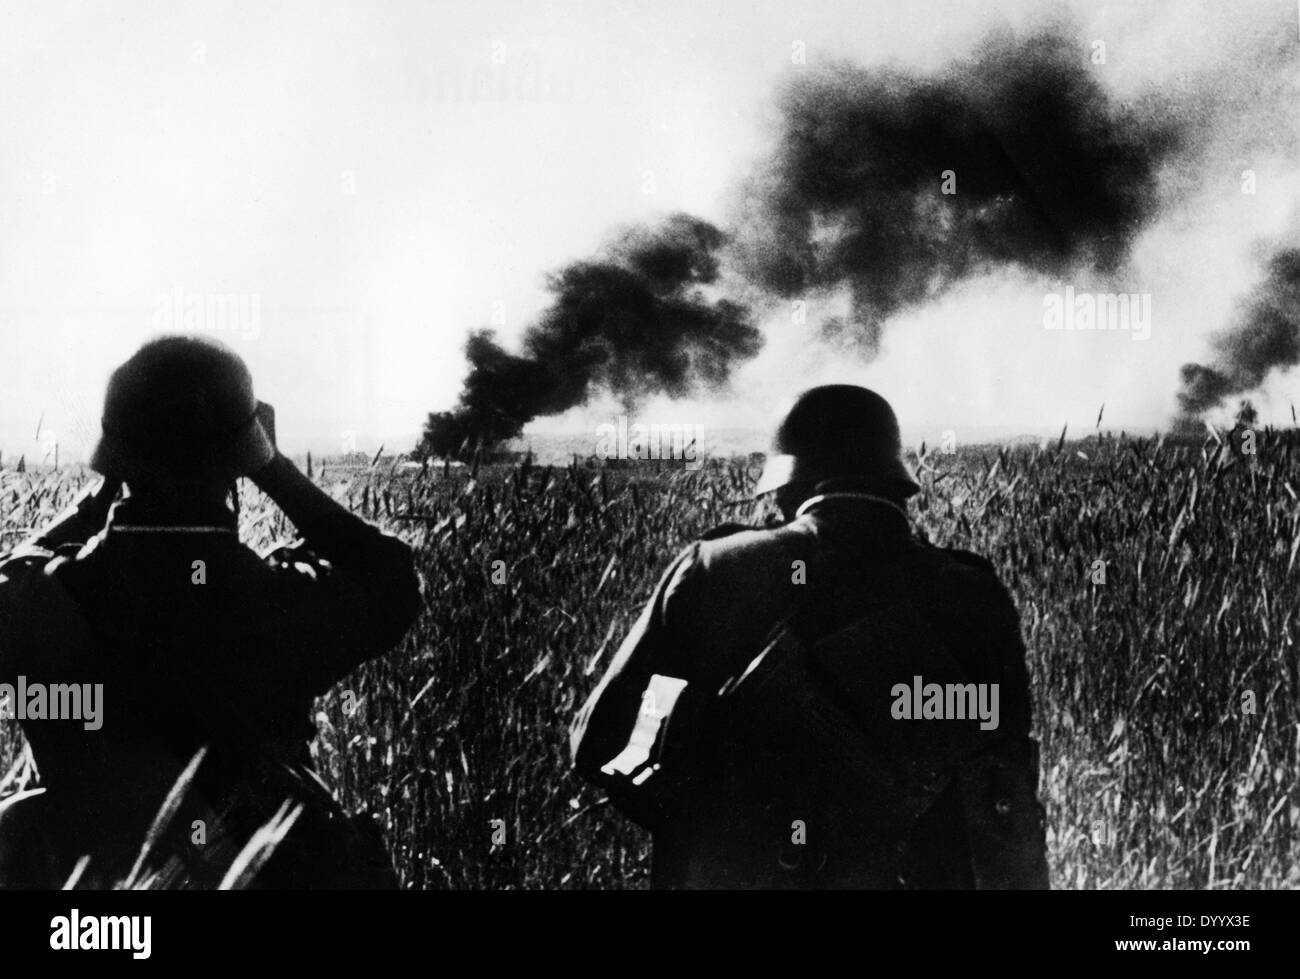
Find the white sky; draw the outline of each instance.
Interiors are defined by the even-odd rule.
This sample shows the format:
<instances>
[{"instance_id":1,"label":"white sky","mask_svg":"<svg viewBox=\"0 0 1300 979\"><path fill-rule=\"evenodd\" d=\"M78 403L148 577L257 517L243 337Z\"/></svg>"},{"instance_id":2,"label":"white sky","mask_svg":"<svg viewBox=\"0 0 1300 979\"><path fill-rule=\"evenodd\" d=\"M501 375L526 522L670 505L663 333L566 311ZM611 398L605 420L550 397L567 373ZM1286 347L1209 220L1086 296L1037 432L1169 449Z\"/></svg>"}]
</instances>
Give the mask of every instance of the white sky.
<instances>
[{"instance_id":1,"label":"white sky","mask_svg":"<svg viewBox=\"0 0 1300 979\"><path fill-rule=\"evenodd\" d=\"M725 225L729 195L769 138L773 92L792 71L792 44L804 41L810 66L834 57L937 66L997 23L1025 24L1042 4L945 2L520 2L50 3L34 1L0 8L0 452L39 459L38 420L58 438L64 460L85 454L96 432L106 374L158 328L159 296L240 294L257 303L258 321L218 332L250 362L261 396L276 403L285 448L335 451L350 431L360 448L409 448L427 411L451 406L460 387L464 333L504 312L500 333L511 341L543 304L542 273L589 253L618 225L682 209ZM1108 425L1160 426L1171 412L1178 364L1204 354L1207 333L1223 325L1235 295L1251 282L1258 242L1293 229L1300 174L1286 151L1300 116L1267 85L1206 156L1193 199L1144 236L1122 281L1094 288L1152 293L1152 339L1043 331L1042 296L1067 284L1010 276L965 285L934 306L902 316L887 334L883 357L869 365L813 345L777 311L768 351L739 376L732 395L701 404L639 406L657 419L721 426L766 424L777 401L807 384L834 379L870 384L893 399L908 432L1089 429L1103 401ZM1157 4L1132 1L1073 6L1081 37L1108 43L1101 76L1119 94L1213 70L1229 89L1251 73L1260 37L1300 34L1295 2ZM1264 400L1265 415L1285 420L1300 385L1282 378ZM593 426L607 404L536 424L541 431ZM1257 196L1241 195L1242 169L1258 171Z\"/></svg>"}]
</instances>

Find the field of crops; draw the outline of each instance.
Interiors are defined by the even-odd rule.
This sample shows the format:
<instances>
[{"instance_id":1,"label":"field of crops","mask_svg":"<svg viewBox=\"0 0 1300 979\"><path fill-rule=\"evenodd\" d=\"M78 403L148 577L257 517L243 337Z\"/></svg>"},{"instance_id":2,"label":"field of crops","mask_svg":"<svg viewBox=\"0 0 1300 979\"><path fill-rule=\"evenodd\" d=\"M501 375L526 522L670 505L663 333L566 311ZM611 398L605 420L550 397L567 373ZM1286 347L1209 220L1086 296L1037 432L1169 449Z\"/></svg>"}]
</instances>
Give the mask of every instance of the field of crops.
<instances>
[{"instance_id":1,"label":"field of crops","mask_svg":"<svg viewBox=\"0 0 1300 979\"><path fill-rule=\"evenodd\" d=\"M1070 443L932 454L919 461L924 491L913 505L918 524L934 543L975 549L993 560L1019 604L1030 659L1055 888L1300 886L1300 657L1295 643L1300 537L1300 432L1266 430L1243 452L1215 439L1177 443L1106 436ZM472 474L371 469L317 473L336 496L416 545L427 588L427 606L408 639L388 659L369 666L318 703L316 752L323 771L347 805L380 813L405 884L418 888L621 887L646 883L648 840L567 772L567 725L673 553L714 523L751 517L742 500L753 478L744 463L716 461L701 470L495 468ZM2 472L0 485L0 550L51 518L84 479L84 475ZM250 488L244 494L244 539L259 548L289 533L281 518ZM15 724L0 727L0 796L29 780Z\"/></svg>"}]
</instances>

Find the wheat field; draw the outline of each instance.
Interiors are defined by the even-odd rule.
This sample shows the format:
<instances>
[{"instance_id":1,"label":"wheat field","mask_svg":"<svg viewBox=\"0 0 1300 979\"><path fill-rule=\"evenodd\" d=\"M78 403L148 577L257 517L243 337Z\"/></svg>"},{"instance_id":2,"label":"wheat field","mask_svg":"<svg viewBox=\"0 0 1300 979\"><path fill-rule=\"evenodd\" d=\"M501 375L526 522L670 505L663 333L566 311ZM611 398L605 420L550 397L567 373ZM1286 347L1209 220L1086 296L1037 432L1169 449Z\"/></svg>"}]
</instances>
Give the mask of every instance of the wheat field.
<instances>
[{"instance_id":1,"label":"wheat field","mask_svg":"<svg viewBox=\"0 0 1300 979\"><path fill-rule=\"evenodd\" d=\"M1080 441L914 454L924 489L912 506L918 527L934 544L972 549L992 560L1021 609L1042 755L1042 796L1048 810L1051 879L1056 888L1271 888L1300 886L1300 678L1295 644L1300 516L1296 469L1300 432L1266 429L1245 446L1238 431L1179 441L1099 435ZM413 888L619 888L646 885L648 838L568 773L567 726L673 554L712 524L750 518L751 467L739 460L711 460L703 469L486 466L472 472L326 464L315 476L338 500L414 545L426 587L425 610L400 648L352 676L317 704L315 755L327 780L349 808L378 813L405 886ZM20 473L0 470L0 551L53 518L90 475L80 470ZM255 489L245 486L241 518L243 540L260 549L293 532ZM0 797L36 781L15 723L0 725Z\"/></svg>"}]
</instances>

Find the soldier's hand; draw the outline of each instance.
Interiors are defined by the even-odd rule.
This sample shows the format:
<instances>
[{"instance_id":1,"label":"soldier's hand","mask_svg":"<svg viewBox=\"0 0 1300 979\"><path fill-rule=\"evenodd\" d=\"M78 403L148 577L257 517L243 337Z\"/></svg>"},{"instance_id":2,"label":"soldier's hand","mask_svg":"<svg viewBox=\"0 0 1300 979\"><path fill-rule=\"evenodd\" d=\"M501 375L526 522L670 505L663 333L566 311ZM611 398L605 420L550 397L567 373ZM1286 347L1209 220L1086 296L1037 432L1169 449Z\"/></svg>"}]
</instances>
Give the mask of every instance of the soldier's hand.
<instances>
[{"instance_id":1,"label":"soldier's hand","mask_svg":"<svg viewBox=\"0 0 1300 979\"><path fill-rule=\"evenodd\" d=\"M78 495L74 502L79 515L97 526L101 526L107 519L110 508L116 500L123 485L121 479L107 475L97 483L89 486Z\"/></svg>"},{"instance_id":2,"label":"soldier's hand","mask_svg":"<svg viewBox=\"0 0 1300 979\"><path fill-rule=\"evenodd\" d=\"M272 447L277 449L275 422L275 409L269 402L258 401L256 417Z\"/></svg>"},{"instance_id":3,"label":"soldier's hand","mask_svg":"<svg viewBox=\"0 0 1300 979\"><path fill-rule=\"evenodd\" d=\"M273 406L266 402L258 401L254 422L265 436L265 441L260 445L261 451L257 457L249 461L241 474L255 479L280 455L276 444L275 413Z\"/></svg>"}]
</instances>

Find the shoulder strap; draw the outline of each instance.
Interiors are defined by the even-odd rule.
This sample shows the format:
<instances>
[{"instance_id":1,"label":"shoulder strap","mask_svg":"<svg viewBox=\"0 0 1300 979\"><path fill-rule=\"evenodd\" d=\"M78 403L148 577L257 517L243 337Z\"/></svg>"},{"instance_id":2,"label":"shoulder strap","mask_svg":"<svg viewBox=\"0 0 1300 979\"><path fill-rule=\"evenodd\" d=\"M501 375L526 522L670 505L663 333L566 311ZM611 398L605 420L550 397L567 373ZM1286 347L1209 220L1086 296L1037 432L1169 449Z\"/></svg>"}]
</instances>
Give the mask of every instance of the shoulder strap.
<instances>
[{"instance_id":1,"label":"shoulder strap","mask_svg":"<svg viewBox=\"0 0 1300 979\"><path fill-rule=\"evenodd\" d=\"M981 739L978 749L964 729L937 723L907 733L925 736L902 756L895 753L902 732L891 725L909 723L882 719L880 715L880 692L917 674L956 679L963 672L948 648L907 598L886 567L862 580L839 583L821 594L813 593L772 629L762 651L718 691L723 711L783 715L823 747L818 753L824 764L888 794L909 822L922 815L951 784L966 759L993 747L994 738Z\"/></svg>"}]
</instances>

